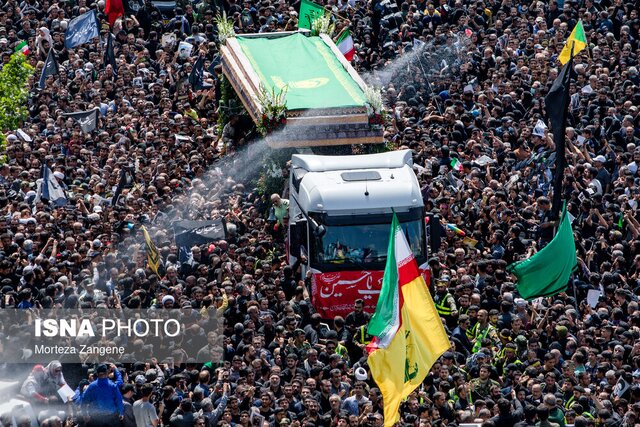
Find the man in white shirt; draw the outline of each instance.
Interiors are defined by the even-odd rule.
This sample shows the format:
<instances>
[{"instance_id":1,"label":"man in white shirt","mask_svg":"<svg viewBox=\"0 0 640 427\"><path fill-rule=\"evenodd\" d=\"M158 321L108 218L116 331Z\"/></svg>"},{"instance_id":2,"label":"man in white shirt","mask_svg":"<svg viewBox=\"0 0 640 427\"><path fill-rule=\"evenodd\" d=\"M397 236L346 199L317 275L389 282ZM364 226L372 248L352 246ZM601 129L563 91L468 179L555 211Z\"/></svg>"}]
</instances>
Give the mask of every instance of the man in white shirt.
<instances>
[{"instance_id":1,"label":"man in white shirt","mask_svg":"<svg viewBox=\"0 0 640 427\"><path fill-rule=\"evenodd\" d=\"M149 400L153 391L153 386L150 384L145 384L141 390L142 397L133 403L133 411L136 423L136 427L157 427L159 423L159 418L153 404L149 402Z\"/></svg>"}]
</instances>

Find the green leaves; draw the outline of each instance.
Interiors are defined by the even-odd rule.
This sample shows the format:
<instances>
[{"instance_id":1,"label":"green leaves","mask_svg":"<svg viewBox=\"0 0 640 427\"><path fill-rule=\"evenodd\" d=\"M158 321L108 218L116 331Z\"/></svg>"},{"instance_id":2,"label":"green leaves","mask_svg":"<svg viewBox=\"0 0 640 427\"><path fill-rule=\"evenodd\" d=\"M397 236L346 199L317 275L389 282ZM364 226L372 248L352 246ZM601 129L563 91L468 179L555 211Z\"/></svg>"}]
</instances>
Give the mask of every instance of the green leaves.
<instances>
[{"instance_id":1,"label":"green leaves","mask_svg":"<svg viewBox=\"0 0 640 427\"><path fill-rule=\"evenodd\" d=\"M29 77L34 73L34 68L28 63L24 54L17 52L12 55L10 61L4 66L0 72L0 129L4 132L17 129L26 118L28 113L27 109L28 89L27 84Z\"/></svg>"}]
</instances>

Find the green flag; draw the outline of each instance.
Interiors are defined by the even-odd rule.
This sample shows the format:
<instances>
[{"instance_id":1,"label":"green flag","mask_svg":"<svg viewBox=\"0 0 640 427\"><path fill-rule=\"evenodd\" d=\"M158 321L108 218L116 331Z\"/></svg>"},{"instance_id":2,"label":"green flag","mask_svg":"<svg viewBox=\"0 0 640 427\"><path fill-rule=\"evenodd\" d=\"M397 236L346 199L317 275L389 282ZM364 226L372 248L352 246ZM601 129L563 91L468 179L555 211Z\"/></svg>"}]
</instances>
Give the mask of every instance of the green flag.
<instances>
[{"instance_id":1,"label":"green flag","mask_svg":"<svg viewBox=\"0 0 640 427\"><path fill-rule=\"evenodd\" d=\"M368 333L377 336L384 340L387 336L392 328L399 322L398 293L398 266L396 261L395 252L396 234L399 230L400 226L395 212L392 219L390 238L387 250L387 257L383 280L375 312L372 317L368 325Z\"/></svg>"},{"instance_id":2,"label":"green flag","mask_svg":"<svg viewBox=\"0 0 640 427\"><path fill-rule=\"evenodd\" d=\"M563 65L567 63L570 59L572 55L574 56L587 47L587 41L585 33L581 19L576 25L570 35L565 45L558 58L558 59Z\"/></svg>"},{"instance_id":3,"label":"green flag","mask_svg":"<svg viewBox=\"0 0 640 427\"><path fill-rule=\"evenodd\" d=\"M318 18L324 15L325 10L322 6L315 3L309 0L301 0L300 10L299 15L299 28L303 28L311 30L312 26L312 22Z\"/></svg>"},{"instance_id":4,"label":"green flag","mask_svg":"<svg viewBox=\"0 0 640 427\"><path fill-rule=\"evenodd\" d=\"M539 297L553 296L566 290L570 276L577 263L575 242L570 221L565 207L562 213L557 233L551 242L536 254L527 259L509 265L506 269L517 277L517 288L522 298L529 300Z\"/></svg>"}]
</instances>

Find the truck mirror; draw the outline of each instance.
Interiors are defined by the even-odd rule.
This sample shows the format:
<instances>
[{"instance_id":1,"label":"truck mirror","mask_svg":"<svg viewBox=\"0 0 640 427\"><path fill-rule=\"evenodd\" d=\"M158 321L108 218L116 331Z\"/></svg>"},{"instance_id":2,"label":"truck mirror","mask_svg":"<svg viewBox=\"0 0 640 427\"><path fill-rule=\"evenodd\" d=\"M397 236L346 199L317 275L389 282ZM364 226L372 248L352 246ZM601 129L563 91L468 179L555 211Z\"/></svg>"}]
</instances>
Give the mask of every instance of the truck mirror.
<instances>
[{"instance_id":1,"label":"truck mirror","mask_svg":"<svg viewBox=\"0 0 640 427\"><path fill-rule=\"evenodd\" d=\"M269 215L267 221L270 222L275 222L277 219L275 215L275 208L272 206L269 211Z\"/></svg>"},{"instance_id":2,"label":"truck mirror","mask_svg":"<svg viewBox=\"0 0 640 427\"><path fill-rule=\"evenodd\" d=\"M318 225L313 231L313 232L316 237L320 237L324 236L325 233L326 235L326 228L322 225Z\"/></svg>"},{"instance_id":3,"label":"truck mirror","mask_svg":"<svg viewBox=\"0 0 640 427\"><path fill-rule=\"evenodd\" d=\"M308 224L306 220L300 220L289 224L290 240L290 255L299 258L301 254L300 252L300 248L308 248L307 228L307 224Z\"/></svg>"},{"instance_id":4,"label":"truck mirror","mask_svg":"<svg viewBox=\"0 0 640 427\"><path fill-rule=\"evenodd\" d=\"M426 215L429 219L427 226L426 224L428 240L431 252L435 254L439 249L441 245L442 233L442 227L440 223L440 219L439 215L430 213Z\"/></svg>"}]
</instances>

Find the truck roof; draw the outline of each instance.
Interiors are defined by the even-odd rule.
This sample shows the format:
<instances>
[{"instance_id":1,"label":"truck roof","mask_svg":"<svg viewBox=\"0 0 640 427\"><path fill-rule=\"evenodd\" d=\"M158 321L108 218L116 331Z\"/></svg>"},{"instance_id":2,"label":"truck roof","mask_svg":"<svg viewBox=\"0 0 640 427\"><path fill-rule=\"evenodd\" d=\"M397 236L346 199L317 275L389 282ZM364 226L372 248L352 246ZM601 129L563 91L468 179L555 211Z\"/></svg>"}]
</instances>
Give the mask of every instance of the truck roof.
<instances>
[{"instance_id":1,"label":"truck roof","mask_svg":"<svg viewBox=\"0 0 640 427\"><path fill-rule=\"evenodd\" d=\"M361 155L337 156L294 154L292 157L292 166L301 168L309 172L319 172L368 169L390 168L400 168L406 165L413 166L411 151L407 149L383 153Z\"/></svg>"},{"instance_id":2,"label":"truck roof","mask_svg":"<svg viewBox=\"0 0 640 427\"><path fill-rule=\"evenodd\" d=\"M291 190L303 210L307 212L324 212L330 215L345 215L357 213L383 213L390 212L392 207L398 211L405 211L411 208L424 206L418 182L412 167L411 150L401 150L392 152L367 155L345 156L292 155L293 180L299 179L299 185L294 185Z\"/></svg>"}]
</instances>

